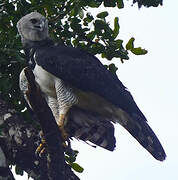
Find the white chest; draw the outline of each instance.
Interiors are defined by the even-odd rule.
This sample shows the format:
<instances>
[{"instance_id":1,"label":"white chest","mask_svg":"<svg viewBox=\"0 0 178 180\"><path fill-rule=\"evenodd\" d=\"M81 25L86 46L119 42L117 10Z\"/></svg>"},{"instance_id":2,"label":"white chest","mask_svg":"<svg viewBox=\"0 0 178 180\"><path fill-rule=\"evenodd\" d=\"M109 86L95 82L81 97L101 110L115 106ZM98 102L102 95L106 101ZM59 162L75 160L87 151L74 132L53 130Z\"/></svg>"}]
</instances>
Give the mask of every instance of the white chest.
<instances>
[{"instance_id":1,"label":"white chest","mask_svg":"<svg viewBox=\"0 0 178 180\"><path fill-rule=\"evenodd\" d=\"M50 73L45 70L40 66L36 64L35 69L34 67L33 74L34 72L36 82L38 83L42 92L50 96L55 97L56 97L55 84L56 77L54 76Z\"/></svg>"}]
</instances>

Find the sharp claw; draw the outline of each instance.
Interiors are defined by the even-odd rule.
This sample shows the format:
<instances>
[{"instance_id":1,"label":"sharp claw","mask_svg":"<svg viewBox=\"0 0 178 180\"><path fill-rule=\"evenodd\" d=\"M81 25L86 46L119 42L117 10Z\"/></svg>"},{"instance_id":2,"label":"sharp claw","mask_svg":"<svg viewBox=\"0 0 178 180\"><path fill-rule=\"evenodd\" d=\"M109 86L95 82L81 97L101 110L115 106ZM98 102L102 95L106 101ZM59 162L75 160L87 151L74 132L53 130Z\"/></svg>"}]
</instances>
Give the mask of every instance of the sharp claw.
<instances>
[{"instance_id":1,"label":"sharp claw","mask_svg":"<svg viewBox=\"0 0 178 180\"><path fill-rule=\"evenodd\" d=\"M46 143L46 142L44 138L43 138L40 145L38 146L35 152L35 154L40 156L40 158L45 151Z\"/></svg>"},{"instance_id":2,"label":"sharp claw","mask_svg":"<svg viewBox=\"0 0 178 180\"><path fill-rule=\"evenodd\" d=\"M40 152L39 155L41 158L42 156L46 150L45 146Z\"/></svg>"},{"instance_id":3,"label":"sharp claw","mask_svg":"<svg viewBox=\"0 0 178 180\"><path fill-rule=\"evenodd\" d=\"M64 142L68 140L68 136L69 137L64 128L64 122L65 116L64 114L60 114L59 119L58 126L61 132L61 135L64 141L63 143L63 147L66 148L68 147L68 145ZM45 141L43 133L41 131L40 135L42 140L41 139L41 143L37 148L35 152L35 154L39 155L41 157L44 153L46 149L46 141Z\"/></svg>"}]
</instances>

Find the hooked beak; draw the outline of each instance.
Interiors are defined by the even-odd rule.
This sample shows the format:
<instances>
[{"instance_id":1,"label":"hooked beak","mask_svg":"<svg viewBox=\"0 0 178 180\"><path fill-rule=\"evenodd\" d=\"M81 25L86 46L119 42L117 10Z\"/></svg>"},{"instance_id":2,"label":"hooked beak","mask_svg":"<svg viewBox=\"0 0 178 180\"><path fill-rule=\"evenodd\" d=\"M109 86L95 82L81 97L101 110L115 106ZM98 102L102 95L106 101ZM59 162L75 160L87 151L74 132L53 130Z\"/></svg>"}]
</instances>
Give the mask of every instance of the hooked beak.
<instances>
[{"instance_id":1,"label":"hooked beak","mask_svg":"<svg viewBox=\"0 0 178 180\"><path fill-rule=\"evenodd\" d=\"M42 20L39 26L40 26L40 31L43 31L45 26L45 20Z\"/></svg>"},{"instance_id":2,"label":"hooked beak","mask_svg":"<svg viewBox=\"0 0 178 180\"><path fill-rule=\"evenodd\" d=\"M45 26L45 20L41 20L39 24L34 25L34 28L40 31L43 31Z\"/></svg>"}]
</instances>

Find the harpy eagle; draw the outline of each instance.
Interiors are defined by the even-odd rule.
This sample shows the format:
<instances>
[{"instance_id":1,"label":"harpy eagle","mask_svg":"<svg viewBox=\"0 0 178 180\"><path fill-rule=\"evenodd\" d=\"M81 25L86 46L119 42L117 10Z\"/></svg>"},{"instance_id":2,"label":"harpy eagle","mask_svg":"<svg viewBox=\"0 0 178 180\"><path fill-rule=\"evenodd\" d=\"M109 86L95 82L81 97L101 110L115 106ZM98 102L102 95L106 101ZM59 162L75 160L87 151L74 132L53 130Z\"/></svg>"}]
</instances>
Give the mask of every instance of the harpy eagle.
<instances>
[{"instance_id":1,"label":"harpy eagle","mask_svg":"<svg viewBox=\"0 0 178 180\"><path fill-rule=\"evenodd\" d=\"M68 134L84 141L89 141L106 149L113 151L115 147L114 127L112 123L118 123L124 127L145 149L151 153L154 158L161 161L165 159L166 155L163 148L155 134L148 124L145 117L136 104L131 94L118 78L117 76L107 70L99 60L94 56L80 49L71 47L67 47L63 45L57 45L49 38L48 31L48 22L46 18L37 12L33 12L23 17L18 21L17 26L25 51L27 55L28 65L32 70L35 76L35 81L39 86L48 104L52 111L58 125L64 134L65 132L65 128L64 124L68 122L70 131L67 131ZM23 69L20 75L20 87L22 91L24 91L26 80Z\"/></svg>"}]
</instances>

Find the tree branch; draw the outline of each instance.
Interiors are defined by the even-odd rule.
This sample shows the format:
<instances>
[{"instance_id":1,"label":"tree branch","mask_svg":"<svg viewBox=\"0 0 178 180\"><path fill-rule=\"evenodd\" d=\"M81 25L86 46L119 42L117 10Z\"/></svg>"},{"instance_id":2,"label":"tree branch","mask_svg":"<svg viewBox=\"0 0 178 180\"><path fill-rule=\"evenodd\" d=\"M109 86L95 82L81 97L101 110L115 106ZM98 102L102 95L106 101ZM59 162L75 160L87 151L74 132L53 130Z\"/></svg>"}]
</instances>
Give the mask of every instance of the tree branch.
<instances>
[{"instance_id":1,"label":"tree branch","mask_svg":"<svg viewBox=\"0 0 178 180\"><path fill-rule=\"evenodd\" d=\"M44 98L42 97L40 89L36 86L35 81L35 79L33 73L29 68L25 68L24 72L29 84L29 89L26 93L28 99L34 112L39 120L47 145L48 155L48 161L49 179L52 180L68 180L72 178L77 179L79 178L73 173L69 167L66 163L64 157L64 149L62 144L63 142L60 132L53 115L52 114L51 110L47 104ZM71 175L73 176L68 176Z\"/></svg>"}]
</instances>

